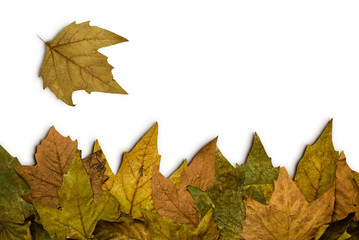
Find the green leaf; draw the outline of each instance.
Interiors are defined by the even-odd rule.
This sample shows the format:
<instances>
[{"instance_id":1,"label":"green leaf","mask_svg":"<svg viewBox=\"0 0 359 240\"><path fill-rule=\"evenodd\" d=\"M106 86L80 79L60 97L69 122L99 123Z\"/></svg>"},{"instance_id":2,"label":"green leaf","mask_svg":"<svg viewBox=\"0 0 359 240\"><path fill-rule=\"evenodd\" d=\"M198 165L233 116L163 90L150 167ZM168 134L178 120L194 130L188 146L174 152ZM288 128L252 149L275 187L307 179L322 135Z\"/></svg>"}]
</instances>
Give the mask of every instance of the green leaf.
<instances>
[{"instance_id":1,"label":"green leaf","mask_svg":"<svg viewBox=\"0 0 359 240\"><path fill-rule=\"evenodd\" d=\"M268 204L268 203L273 192L273 181L277 179L279 172L279 167L274 168L272 164L271 160L266 153L264 148L257 134L255 134L251 150L249 154L245 164L240 168L243 168L245 176L244 187L244 194L249 197L263 204Z\"/></svg>"},{"instance_id":2,"label":"green leaf","mask_svg":"<svg viewBox=\"0 0 359 240\"><path fill-rule=\"evenodd\" d=\"M312 145L308 145L305 151L304 155L298 164L296 174L294 180L298 187L304 195L307 200L311 202L317 199L322 195L333 185L335 177L336 171L336 167L337 161L339 157L339 153L334 149L332 141L332 119L327 125L321 135L316 142Z\"/></svg>"},{"instance_id":3,"label":"green leaf","mask_svg":"<svg viewBox=\"0 0 359 240\"><path fill-rule=\"evenodd\" d=\"M208 211L212 208L214 209L214 219L221 233L219 239L223 240L230 239L241 239L239 235L242 229L241 223L244 219L245 211L243 200L243 194L241 188L244 181L244 174L241 168L234 168L217 148L216 155L216 173L213 187L207 191L203 191L197 187L191 186L187 187L196 202L196 208L200 213L202 219Z\"/></svg>"},{"instance_id":4,"label":"green leaf","mask_svg":"<svg viewBox=\"0 0 359 240\"><path fill-rule=\"evenodd\" d=\"M30 189L25 182L16 172L14 168L20 165L18 159L13 157L0 145L0 217L0 240L11 239L31 239L30 228L30 222L25 220L34 209L31 204L26 203L21 197L23 195Z\"/></svg>"},{"instance_id":5,"label":"green leaf","mask_svg":"<svg viewBox=\"0 0 359 240\"><path fill-rule=\"evenodd\" d=\"M40 222L49 233L53 236L55 235L59 239L71 238L80 239L90 239L97 223L100 219L111 221L116 221L119 217L120 213L118 212L119 204L115 198L107 191L104 191L94 200L90 179L86 172L78 152L74 158L68 173L63 175L63 183L59 191L60 209L58 209L36 202L34 204L40 216Z\"/></svg>"},{"instance_id":6,"label":"green leaf","mask_svg":"<svg viewBox=\"0 0 359 240\"><path fill-rule=\"evenodd\" d=\"M346 231L352 220L354 216L354 213L351 213L345 218L341 220L336 222L332 222L321 237L320 236L319 240L336 240L340 238L343 239L347 239L342 237L348 235L346 232Z\"/></svg>"}]
</instances>

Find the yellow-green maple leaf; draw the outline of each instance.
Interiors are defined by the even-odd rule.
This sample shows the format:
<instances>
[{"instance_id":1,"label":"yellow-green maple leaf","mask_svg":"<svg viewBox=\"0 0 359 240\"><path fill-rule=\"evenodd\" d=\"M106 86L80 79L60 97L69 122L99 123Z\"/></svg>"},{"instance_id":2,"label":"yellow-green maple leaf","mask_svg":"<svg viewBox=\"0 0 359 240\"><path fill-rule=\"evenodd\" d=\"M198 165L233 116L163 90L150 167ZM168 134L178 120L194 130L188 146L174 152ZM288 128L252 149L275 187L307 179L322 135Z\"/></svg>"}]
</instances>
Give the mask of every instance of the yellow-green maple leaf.
<instances>
[{"instance_id":1,"label":"yellow-green maple leaf","mask_svg":"<svg viewBox=\"0 0 359 240\"><path fill-rule=\"evenodd\" d=\"M89 176L87 174L78 153L77 153L74 158L68 173L63 175L63 184L59 190L60 210L37 202L33 202L39 214L41 223L51 236L55 236L59 239L73 238L76 239L90 239L97 223L101 219L111 221L115 221L119 218L120 214L118 210L119 206L118 202L108 191L104 191L95 199L94 199Z\"/></svg>"},{"instance_id":2,"label":"yellow-green maple leaf","mask_svg":"<svg viewBox=\"0 0 359 240\"><path fill-rule=\"evenodd\" d=\"M15 171L15 166L20 166L18 159L13 157L0 145L0 240L15 240L22 239L29 240L31 239L30 230L30 222L25 220L28 216L30 211L34 211L32 205L25 202L21 197L24 194L29 190L29 186L25 182Z\"/></svg>"},{"instance_id":3,"label":"yellow-green maple leaf","mask_svg":"<svg viewBox=\"0 0 359 240\"><path fill-rule=\"evenodd\" d=\"M339 153L334 149L332 141L332 119L327 125L321 135L316 142L312 145L308 145L305 151L304 155L298 164L296 174L294 180L298 187L304 195L306 199L310 202L314 201L326 192L333 185L336 173L336 167L337 161L339 157Z\"/></svg>"},{"instance_id":4,"label":"yellow-green maple leaf","mask_svg":"<svg viewBox=\"0 0 359 240\"><path fill-rule=\"evenodd\" d=\"M159 165L161 156L158 153L157 145L158 125L156 122L154 125L129 153L125 153L119 170L116 177L107 164L105 174L110 178L102 185L105 189L110 191L113 196L120 202L121 211L132 216L133 218L140 219L144 218L141 209L153 209L152 190L151 186L154 167ZM98 142L95 146L94 150L100 149Z\"/></svg>"},{"instance_id":5,"label":"yellow-green maple leaf","mask_svg":"<svg viewBox=\"0 0 359 240\"><path fill-rule=\"evenodd\" d=\"M62 30L53 41L45 43L46 49L44 60L40 70L39 76L43 77L43 88L47 87L55 94L57 98L69 105L73 105L72 98L72 92L79 90L84 90L88 93L94 92L101 92L126 94L126 92L113 78L111 71L113 68L107 61L107 57L97 51L100 48L127 41L126 39L116 34L101 28L94 26L90 26L88 22L77 24L73 22Z\"/></svg>"}]
</instances>

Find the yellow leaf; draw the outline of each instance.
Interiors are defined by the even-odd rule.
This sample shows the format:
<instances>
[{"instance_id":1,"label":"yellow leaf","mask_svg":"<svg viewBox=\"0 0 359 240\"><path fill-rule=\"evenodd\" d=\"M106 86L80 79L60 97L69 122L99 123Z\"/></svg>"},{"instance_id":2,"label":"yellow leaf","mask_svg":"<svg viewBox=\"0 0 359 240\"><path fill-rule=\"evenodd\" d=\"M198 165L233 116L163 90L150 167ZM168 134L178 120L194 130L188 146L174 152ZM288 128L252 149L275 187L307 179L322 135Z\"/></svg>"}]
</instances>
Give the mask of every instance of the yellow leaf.
<instances>
[{"instance_id":1,"label":"yellow leaf","mask_svg":"<svg viewBox=\"0 0 359 240\"><path fill-rule=\"evenodd\" d=\"M111 71L113 68L107 61L107 57L97 51L100 48L127 41L126 39L116 34L101 28L94 26L90 26L88 22L77 24L73 22L62 30L53 41L45 43L46 49L44 60L40 70L39 76L43 78L43 85L44 89L47 87L55 94L57 98L69 105L73 106L72 97L72 92L79 90L84 90L88 93L94 92L101 92L127 94L118 83L114 80Z\"/></svg>"},{"instance_id":2,"label":"yellow leaf","mask_svg":"<svg viewBox=\"0 0 359 240\"><path fill-rule=\"evenodd\" d=\"M332 119L327 125L323 132L316 142L312 145L307 146L304 155L298 164L297 169L296 175L294 180L298 187L304 195L307 200L311 202L318 198L322 195L333 185L335 177L336 169L336 163L339 157L339 153L334 149L332 141Z\"/></svg>"},{"instance_id":3,"label":"yellow leaf","mask_svg":"<svg viewBox=\"0 0 359 240\"><path fill-rule=\"evenodd\" d=\"M107 163L105 174L110 178L104 183L103 188L110 191L113 196L120 202L121 207L121 211L132 216L134 218L142 220L143 216L140 210L141 208L150 210L153 209L152 190L151 186L152 182L152 177L155 166L159 165L161 156L158 154L157 145L158 125L156 122L154 125L140 141L136 145L131 152L124 154L121 166L116 177L112 172ZM95 144L95 149L99 149L99 146Z\"/></svg>"}]
</instances>

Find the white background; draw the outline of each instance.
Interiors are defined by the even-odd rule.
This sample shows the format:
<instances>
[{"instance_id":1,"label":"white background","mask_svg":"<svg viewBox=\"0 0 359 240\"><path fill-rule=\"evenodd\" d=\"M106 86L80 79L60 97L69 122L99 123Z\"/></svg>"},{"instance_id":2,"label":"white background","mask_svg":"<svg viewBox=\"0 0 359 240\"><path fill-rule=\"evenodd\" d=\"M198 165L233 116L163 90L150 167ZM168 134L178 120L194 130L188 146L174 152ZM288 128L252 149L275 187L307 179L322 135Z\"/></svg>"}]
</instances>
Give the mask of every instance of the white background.
<instances>
[{"instance_id":1,"label":"white background","mask_svg":"<svg viewBox=\"0 0 359 240\"><path fill-rule=\"evenodd\" d=\"M99 140L113 170L117 171L123 152L131 150L134 145L157 120L159 124L159 152L162 156L161 170L167 177L186 157L190 160L203 145L218 135L218 146L231 163L243 163L249 150L254 132L258 133L275 166L285 166L293 177L297 162L301 157L306 145L314 142L330 119L334 118L333 138L336 150L345 150L350 167L359 170L358 80L359 76L359 1L289 1L189 0L173 1L169 0L89 1L71 0L45 1L0 1L1 47L0 62L0 144L24 164L34 164L35 147L46 135L53 124L62 135L79 140L79 148L83 150L84 156L90 153L95 138ZM107 29L127 38L129 41L100 50L109 57L109 63L115 67L113 71L114 77L130 95L117 95L79 91L73 94L75 107L68 106L56 98L52 91L42 89L42 79L37 77L46 48L37 35L50 42L62 28L74 21L81 22L89 20L94 25Z\"/></svg>"}]
</instances>

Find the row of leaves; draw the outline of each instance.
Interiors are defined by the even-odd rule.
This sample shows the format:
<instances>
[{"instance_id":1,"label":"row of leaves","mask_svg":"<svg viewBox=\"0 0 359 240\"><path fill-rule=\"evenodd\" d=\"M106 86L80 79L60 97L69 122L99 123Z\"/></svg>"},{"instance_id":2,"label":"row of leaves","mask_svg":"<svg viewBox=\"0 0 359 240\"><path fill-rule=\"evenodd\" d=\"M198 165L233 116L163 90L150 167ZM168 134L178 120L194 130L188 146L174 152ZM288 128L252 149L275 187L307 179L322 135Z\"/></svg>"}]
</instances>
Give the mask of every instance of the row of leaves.
<instances>
[{"instance_id":1,"label":"row of leaves","mask_svg":"<svg viewBox=\"0 0 359 240\"><path fill-rule=\"evenodd\" d=\"M259 137L255 134L252 147L245 164L234 167L225 159L216 146L216 138L203 147L187 167L187 160L167 179L159 172L160 158L157 149L158 127L156 123L129 153L125 153L117 176L112 172L96 140L92 154L82 160L77 142L61 135L53 127L45 138L37 148L35 166L23 166L0 146L0 239L179 239L224 239L359 239L359 174L348 167L343 151L340 156L332 145L332 121L330 121L317 141L308 147L298 165L294 181L290 177L285 169L273 166L260 141Z\"/></svg>"}]
</instances>

